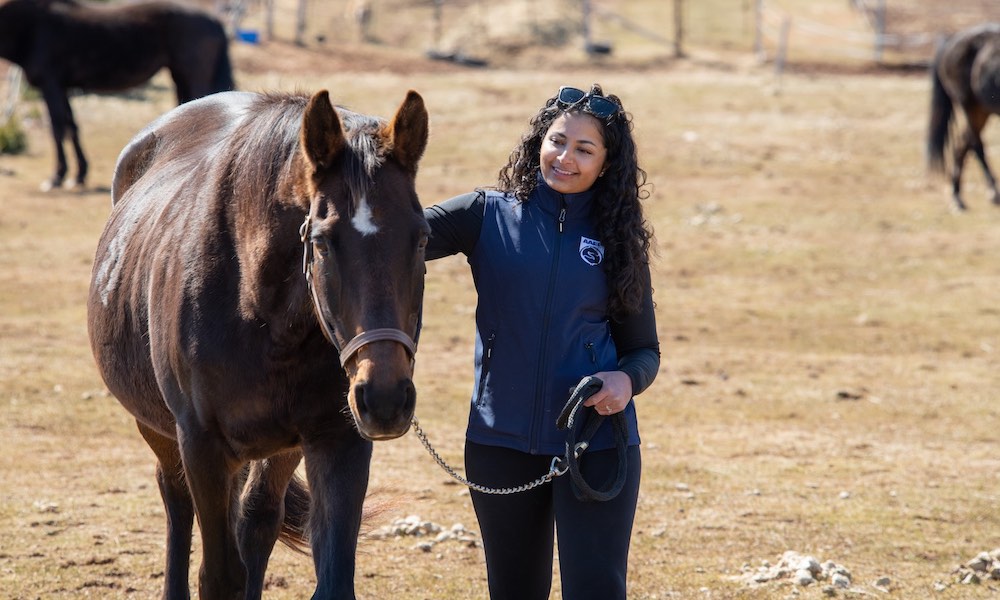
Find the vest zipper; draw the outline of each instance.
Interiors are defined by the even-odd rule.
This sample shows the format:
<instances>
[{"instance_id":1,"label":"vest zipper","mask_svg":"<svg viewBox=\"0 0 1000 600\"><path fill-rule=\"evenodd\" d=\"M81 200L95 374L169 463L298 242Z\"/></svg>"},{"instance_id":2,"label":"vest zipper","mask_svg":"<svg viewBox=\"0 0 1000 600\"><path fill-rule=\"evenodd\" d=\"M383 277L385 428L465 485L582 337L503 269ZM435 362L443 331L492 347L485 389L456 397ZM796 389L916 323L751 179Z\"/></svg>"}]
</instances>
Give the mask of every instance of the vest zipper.
<instances>
[{"instance_id":1,"label":"vest zipper","mask_svg":"<svg viewBox=\"0 0 1000 600\"><path fill-rule=\"evenodd\" d=\"M558 217L553 256L550 270L541 331L540 354L540 364L536 379L535 407L531 426L529 452L537 455L539 448L540 424L544 416L545 403L544 399L547 382L545 378L547 371L548 358L547 344L552 306L560 256L567 210L568 206L564 195L560 194L560 211Z\"/></svg>"},{"instance_id":2,"label":"vest zipper","mask_svg":"<svg viewBox=\"0 0 1000 600\"><path fill-rule=\"evenodd\" d=\"M483 394L485 386L485 381L489 373L489 368L496 337L496 333L492 332L486 342L480 372L480 380L476 397L476 406L480 408L483 404Z\"/></svg>"}]
</instances>

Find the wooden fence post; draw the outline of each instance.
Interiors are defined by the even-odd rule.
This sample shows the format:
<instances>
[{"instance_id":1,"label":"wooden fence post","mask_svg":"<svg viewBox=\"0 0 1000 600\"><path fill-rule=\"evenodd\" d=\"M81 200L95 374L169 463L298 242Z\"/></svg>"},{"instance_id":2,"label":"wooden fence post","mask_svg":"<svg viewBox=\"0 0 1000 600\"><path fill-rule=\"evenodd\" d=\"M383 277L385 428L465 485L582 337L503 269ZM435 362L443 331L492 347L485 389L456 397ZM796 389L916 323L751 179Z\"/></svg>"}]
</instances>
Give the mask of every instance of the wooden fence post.
<instances>
[{"instance_id":1,"label":"wooden fence post","mask_svg":"<svg viewBox=\"0 0 1000 600\"><path fill-rule=\"evenodd\" d=\"M754 19L754 36L753 51L759 62L766 60L766 54L763 47L763 22L764 0L755 0Z\"/></svg>"},{"instance_id":2,"label":"wooden fence post","mask_svg":"<svg viewBox=\"0 0 1000 600\"><path fill-rule=\"evenodd\" d=\"M304 34L306 26L307 0L299 0L298 4L294 43L299 46L304 46Z\"/></svg>"},{"instance_id":3,"label":"wooden fence post","mask_svg":"<svg viewBox=\"0 0 1000 600\"><path fill-rule=\"evenodd\" d=\"M272 41L275 39L274 34L274 0L265 0L265 36L268 41Z\"/></svg>"},{"instance_id":4,"label":"wooden fence post","mask_svg":"<svg viewBox=\"0 0 1000 600\"><path fill-rule=\"evenodd\" d=\"M881 63L883 58L884 44L886 29L886 0L878 0L875 13L875 30L874 57L875 63Z\"/></svg>"},{"instance_id":5,"label":"wooden fence post","mask_svg":"<svg viewBox=\"0 0 1000 600\"><path fill-rule=\"evenodd\" d=\"M433 47L438 50L440 50L443 33L443 0L433 0Z\"/></svg>"},{"instance_id":6,"label":"wooden fence post","mask_svg":"<svg viewBox=\"0 0 1000 600\"><path fill-rule=\"evenodd\" d=\"M683 38L683 0L674 0L673 4L674 20L674 41L673 45L675 58L682 58L684 55L682 44Z\"/></svg>"},{"instance_id":7,"label":"wooden fence post","mask_svg":"<svg viewBox=\"0 0 1000 600\"><path fill-rule=\"evenodd\" d=\"M775 60L775 68L778 79L780 88L780 82L787 56L788 41L790 33L791 23L791 18L786 16L782 21L777 52Z\"/></svg>"}]
</instances>

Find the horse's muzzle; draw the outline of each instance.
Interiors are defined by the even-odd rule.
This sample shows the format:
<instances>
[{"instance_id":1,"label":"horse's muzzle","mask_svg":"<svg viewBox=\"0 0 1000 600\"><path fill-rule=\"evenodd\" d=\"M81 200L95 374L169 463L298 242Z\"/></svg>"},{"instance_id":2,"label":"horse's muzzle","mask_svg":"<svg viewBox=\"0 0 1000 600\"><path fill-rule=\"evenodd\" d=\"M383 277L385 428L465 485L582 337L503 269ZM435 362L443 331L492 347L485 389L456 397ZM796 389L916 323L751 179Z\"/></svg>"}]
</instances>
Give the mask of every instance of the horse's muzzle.
<instances>
[{"instance_id":1,"label":"horse's muzzle","mask_svg":"<svg viewBox=\"0 0 1000 600\"><path fill-rule=\"evenodd\" d=\"M370 380L359 380L351 386L348 400L360 434L367 439L374 441L393 439L404 435L409 429L415 409L416 391L411 378L398 380L394 385L379 385Z\"/></svg>"}]
</instances>

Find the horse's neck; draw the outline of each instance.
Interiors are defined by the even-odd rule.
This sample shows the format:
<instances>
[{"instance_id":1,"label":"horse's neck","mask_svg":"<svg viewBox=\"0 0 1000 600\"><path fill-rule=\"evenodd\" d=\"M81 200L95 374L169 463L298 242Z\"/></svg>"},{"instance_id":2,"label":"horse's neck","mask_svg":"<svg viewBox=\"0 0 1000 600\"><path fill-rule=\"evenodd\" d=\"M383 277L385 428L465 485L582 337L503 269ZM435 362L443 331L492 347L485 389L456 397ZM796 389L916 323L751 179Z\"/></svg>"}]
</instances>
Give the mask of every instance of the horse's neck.
<instances>
[{"instance_id":1,"label":"horse's neck","mask_svg":"<svg viewBox=\"0 0 1000 600\"><path fill-rule=\"evenodd\" d=\"M308 321L311 311L307 287L302 272L302 246L298 231L305 214L302 208L262 198L254 199L242 194L243 199L234 202L230 218L235 248L240 264L240 310L246 315L252 315L265 320L272 326L279 326L290 332L297 330L299 321Z\"/></svg>"}]
</instances>

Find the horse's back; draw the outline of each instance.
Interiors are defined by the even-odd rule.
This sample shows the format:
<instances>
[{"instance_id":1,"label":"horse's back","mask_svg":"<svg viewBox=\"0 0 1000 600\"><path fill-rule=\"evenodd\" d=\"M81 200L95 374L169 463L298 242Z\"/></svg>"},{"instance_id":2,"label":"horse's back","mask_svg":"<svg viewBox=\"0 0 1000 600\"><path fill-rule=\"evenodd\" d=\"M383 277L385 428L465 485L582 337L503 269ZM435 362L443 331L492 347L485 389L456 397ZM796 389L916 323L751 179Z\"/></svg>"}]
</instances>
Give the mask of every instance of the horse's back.
<instances>
[{"instance_id":1,"label":"horse's back","mask_svg":"<svg viewBox=\"0 0 1000 600\"><path fill-rule=\"evenodd\" d=\"M153 353L157 353L153 331L157 320L170 319L180 313L181 294L163 294L164 289L182 289L183 265L193 257L220 212L217 191L222 175L217 157L222 154L232 130L240 123L254 95L242 91L216 94L179 106L157 119L133 138L122 151L117 162L113 184L113 208L97 245L87 314L93 352L108 387L133 414L152 427L169 430L172 418L162 401L150 402L149 398L160 398Z\"/></svg>"},{"instance_id":2,"label":"horse's back","mask_svg":"<svg viewBox=\"0 0 1000 600\"><path fill-rule=\"evenodd\" d=\"M112 203L117 204L132 186L153 167L160 169L171 168L189 176L193 173L192 167L217 154L220 146L248 113L249 106L258 95L251 93L234 91L214 94L181 105L162 115L144 128L127 143L117 158L112 181Z\"/></svg>"},{"instance_id":3,"label":"horse's back","mask_svg":"<svg viewBox=\"0 0 1000 600\"><path fill-rule=\"evenodd\" d=\"M103 301L106 305L111 291L131 285L130 281L141 281L158 264L148 256L159 252L179 255L196 237L206 235L197 225L212 220L224 202L218 190L224 185L226 157L231 150L233 133L242 123L256 95L246 92L226 92L205 97L179 106L159 117L136 135L123 149L116 163L112 184L112 210L98 245L97 264L121 264L135 271L127 277L102 280L101 273L113 273L114 269L95 270L95 284L104 289ZM127 259L125 248L131 248L131 255L141 257L141 262ZM118 302L132 301L129 295L118 294Z\"/></svg>"},{"instance_id":4,"label":"horse's back","mask_svg":"<svg viewBox=\"0 0 1000 600\"><path fill-rule=\"evenodd\" d=\"M945 79L951 79L968 78L974 60L979 51L986 45L993 43L1000 38L1000 23L988 22L964 29L944 39L940 44L935 61L938 70Z\"/></svg>"},{"instance_id":5,"label":"horse's back","mask_svg":"<svg viewBox=\"0 0 1000 600\"><path fill-rule=\"evenodd\" d=\"M32 80L56 79L65 87L94 91L116 91L142 84L164 67L180 74L180 81L195 88L184 100L233 88L231 74L220 84L215 83L217 64L222 63L228 72L228 40L221 22L211 14L197 7L169 0L100 3L77 0L55 0L38 4L42 9L32 24L39 42L31 48L32 55L28 61Z\"/></svg>"},{"instance_id":6,"label":"horse's back","mask_svg":"<svg viewBox=\"0 0 1000 600\"><path fill-rule=\"evenodd\" d=\"M939 50L934 63L935 73L948 94L957 104L967 108L979 103L994 112L1000 111L1000 42L1000 23L990 22L980 24L960 31L945 40Z\"/></svg>"},{"instance_id":7,"label":"horse's back","mask_svg":"<svg viewBox=\"0 0 1000 600\"><path fill-rule=\"evenodd\" d=\"M991 31L989 36L985 38L981 47L973 63L971 73L973 90L981 103L993 114L1000 114L1000 24L995 24Z\"/></svg>"},{"instance_id":8,"label":"horse's back","mask_svg":"<svg viewBox=\"0 0 1000 600\"><path fill-rule=\"evenodd\" d=\"M159 20L164 28L163 36L167 41L168 65L177 87L178 101L182 103L208 94L236 89L228 49L229 39L223 25L217 18L200 10L163 2L166 15Z\"/></svg>"}]
</instances>

